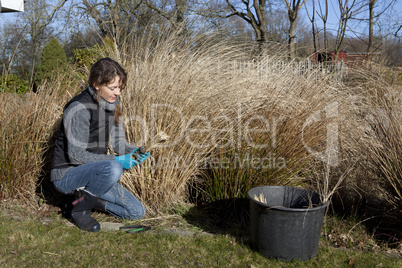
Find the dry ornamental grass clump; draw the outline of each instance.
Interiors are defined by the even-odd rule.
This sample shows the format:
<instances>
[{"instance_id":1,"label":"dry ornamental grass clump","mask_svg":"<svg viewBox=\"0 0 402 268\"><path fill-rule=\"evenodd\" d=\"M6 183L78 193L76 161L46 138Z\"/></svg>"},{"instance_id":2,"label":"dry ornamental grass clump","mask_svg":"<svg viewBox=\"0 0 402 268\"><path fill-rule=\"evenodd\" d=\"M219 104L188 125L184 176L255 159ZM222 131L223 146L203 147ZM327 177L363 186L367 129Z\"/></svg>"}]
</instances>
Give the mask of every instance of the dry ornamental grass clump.
<instances>
[{"instance_id":1,"label":"dry ornamental grass clump","mask_svg":"<svg viewBox=\"0 0 402 268\"><path fill-rule=\"evenodd\" d=\"M377 99L377 106L369 110L366 119L370 128L366 131L365 139L363 141L363 146L367 151L369 157L376 165L378 171L378 175L382 182L377 186L382 190L387 201L394 205L402 214L402 123L402 91L400 86L398 91L391 87L387 87L383 89L385 93Z\"/></svg>"},{"instance_id":2,"label":"dry ornamental grass clump","mask_svg":"<svg viewBox=\"0 0 402 268\"><path fill-rule=\"evenodd\" d=\"M56 91L41 90L36 94L29 93L20 95L16 94L0 94L0 191L0 198L18 198L34 200L37 187L43 177L45 167L51 159L46 156L52 149L50 143L57 123L60 118L63 106L68 97L57 94L58 88L63 80L60 75L60 81L48 86ZM64 83L64 89L69 87Z\"/></svg>"},{"instance_id":3,"label":"dry ornamental grass clump","mask_svg":"<svg viewBox=\"0 0 402 268\"><path fill-rule=\"evenodd\" d=\"M268 57L264 66L253 64L239 65L249 57L241 45L226 41L215 41L213 36L200 36L177 47L178 36L173 34L162 41L157 38L153 40L133 41L133 47L123 49L132 53L129 58L125 58L125 66L129 75L128 88L122 95L128 139L139 146L154 141L158 132L163 131L170 137L169 141L153 149L150 159L141 166L125 173L122 180L124 185L143 200L150 214L159 213L175 204L186 201L189 181L203 179L196 185L201 185L207 200L244 197L250 187L265 184L299 185L303 179L302 173L307 175L310 161L314 158L305 147L319 149L326 141L326 123L333 122L345 117L345 96L329 78L322 77L320 81L314 80L316 76L300 75L292 68L292 64L283 65L278 69L276 64L269 63L286 60L279 56ZM335 102L338 106L337 115L306 125L310 117L325 112L326 107Z\"/></svg>"}]
</instances>

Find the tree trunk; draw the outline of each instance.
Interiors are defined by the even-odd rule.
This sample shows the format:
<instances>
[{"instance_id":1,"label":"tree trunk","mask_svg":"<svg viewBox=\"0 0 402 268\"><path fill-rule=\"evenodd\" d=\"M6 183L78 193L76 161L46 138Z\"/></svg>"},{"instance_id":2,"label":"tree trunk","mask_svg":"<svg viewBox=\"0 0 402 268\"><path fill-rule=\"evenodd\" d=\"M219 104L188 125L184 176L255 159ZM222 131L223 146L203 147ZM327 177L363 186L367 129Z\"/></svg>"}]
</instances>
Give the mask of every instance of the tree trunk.
<instances>
[{"instance_id":1,"label":"tree trunk","mask_svg":"<svg viewBox=\"0 0 402 268\"><path fill-rule=\"evenodd\" d=\"M328 0L326 0L325 3L325 13L323 21L324 33L324 47L326 53L328 50L328 43L327 26L328 10Z\"/></svg>"},{"instance_id":2,"label":"tree trunk","mask_svg":"<svg viewBox=\"0 0 402 268\"><path fill-rule=\"evenodd\" d=\"M313 43L314 53L318 52L317 51L316 35L315 24L315 0L312 0L312 14L311 18L309 14L307 9L306 7L306 12L309 19L312 24L312 33Z\"/></svg>"},{"instance_id":3,"label":"tree trunk","mask_svg":"<svg viewBox=\"0 0 402 268\"><path fill-rule=\"evenodd\" d=\"M367 49L367 53L369 53L371 48L373 44L373 37L374 19L374 7L377 1L378 0L370 0L369 5L369 37Z\"/></svg>"},{"instance_id":4,"label":"tree trunk","mask_svg":"<svg viewBox=\"0 0 402 268\"><path fill-rule=\"evenodd\" d=\"M296 34L295 36L296 31L298 12L305 2L305 0L292 0L294 1L288 0L284 0L287 7L290 25L288 33L289 34L288 38L289 38L288 46L289 52L289 57L292 58L296 56L295 42Z\"/></svg>"},{"instance_id":5,"label":"tree trunk","mask_svg":"<svg viewBox=\"0 0 402 268\"><path fill-rule=\"evenodd\" d=\"M180 25L180 24L184 22L184 13L186 8L187 0L176 0L176 23Z\"/></svg>"},{"instance_id":6,"label":"tree trunk","mask_svg":"<svg viewBox=\"0 0 402 268\"><path fill-rule=\"evenodd\" d=\"M296 55L295 42L296 34L295 36L296 28L296 20L294 19L292 20L290 20L289 36L289 40L288 44L289 46L289 56L290 58L294 58Z\"/></svg>"}]
</instances>

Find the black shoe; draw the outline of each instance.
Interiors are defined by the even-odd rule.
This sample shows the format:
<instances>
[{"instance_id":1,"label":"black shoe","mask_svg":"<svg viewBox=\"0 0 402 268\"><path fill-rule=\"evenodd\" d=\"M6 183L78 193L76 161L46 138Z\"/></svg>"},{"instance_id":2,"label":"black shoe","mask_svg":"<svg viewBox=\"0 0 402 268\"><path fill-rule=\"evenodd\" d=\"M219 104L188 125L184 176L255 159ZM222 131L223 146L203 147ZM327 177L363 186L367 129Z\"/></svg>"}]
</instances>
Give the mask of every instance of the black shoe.
<instances>
[{"instance_id":1,"label":"black shoe","mask_svg":"<svg viewBox=\"0 0 402 268\"><path fill-rule=\"evenodd\" d=\"M107 201L100 198L99 198L95 204L93 208L97 210L102 212L106 212L106 203Z\"/></svg>"},{"instance_id":2,"label":"black shoe","mask_svg":"<svg viewBox=\"0 0 402 268\"><path fill-rule=\"evenodd\" d=\"M73 203L74 207L72 210L71 215L78 227L84 230L91 232L98 232L100 229L100 225L95 219L91 217L91 210L94 206L99 198L99 196L95 196L84 190L77 190L76 197L77 198Z\"/></svg>"}]
</instances>

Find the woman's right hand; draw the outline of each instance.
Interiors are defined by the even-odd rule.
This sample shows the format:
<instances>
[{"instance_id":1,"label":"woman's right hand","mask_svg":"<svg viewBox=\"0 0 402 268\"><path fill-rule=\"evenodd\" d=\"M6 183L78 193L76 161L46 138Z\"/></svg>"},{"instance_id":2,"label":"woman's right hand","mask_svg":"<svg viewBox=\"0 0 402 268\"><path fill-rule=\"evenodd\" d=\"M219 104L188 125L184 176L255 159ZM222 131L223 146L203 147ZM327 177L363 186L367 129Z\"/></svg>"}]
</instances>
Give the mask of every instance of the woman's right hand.
<instances>
[{"instance_id":1,"label":"woman's right hand","mask_svg":"<svg viewBox=\"0 0 402 268\"><path fill-rule=\"evenodd\" d=\"M115 155L115 160L122 164L123 169L130 169L136 165L140 164L136 160L131 157L131 154L124 154L126 155L116 156Z\"/></svg>"}]
</instances>

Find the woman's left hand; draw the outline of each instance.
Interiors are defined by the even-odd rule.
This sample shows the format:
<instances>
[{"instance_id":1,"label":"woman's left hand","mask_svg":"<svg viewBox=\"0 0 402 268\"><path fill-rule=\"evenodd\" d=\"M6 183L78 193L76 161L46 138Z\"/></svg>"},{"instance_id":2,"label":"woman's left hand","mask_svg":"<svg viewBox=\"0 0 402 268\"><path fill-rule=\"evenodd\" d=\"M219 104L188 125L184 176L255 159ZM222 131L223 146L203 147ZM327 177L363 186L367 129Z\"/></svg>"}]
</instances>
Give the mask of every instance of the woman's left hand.
<instances>
[{"instance_id":1,"label":"woman's left hand","mask_svg":"<svg viewBox=\"0 0 402 268\"><path fill-rule=\"evenodd\" d=\"M140 152L139 148L132 150L132 155L137 161L141 163L145 161L145 160L149 158L150 154L149 152L143 153L145 154L140 153Z\"/></svg>"}]
</instances>

